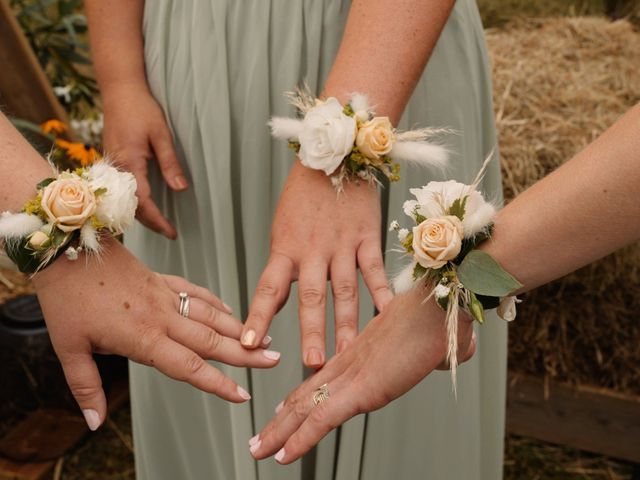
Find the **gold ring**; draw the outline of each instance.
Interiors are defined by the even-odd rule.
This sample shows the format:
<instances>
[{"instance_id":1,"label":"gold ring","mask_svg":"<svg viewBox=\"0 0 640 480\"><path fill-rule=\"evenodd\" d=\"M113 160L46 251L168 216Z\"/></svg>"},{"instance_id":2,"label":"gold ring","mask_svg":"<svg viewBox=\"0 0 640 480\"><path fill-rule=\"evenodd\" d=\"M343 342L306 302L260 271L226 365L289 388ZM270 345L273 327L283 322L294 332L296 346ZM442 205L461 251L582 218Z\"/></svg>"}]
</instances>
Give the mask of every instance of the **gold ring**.
<instances>
[{"instance_id":1,"label":"gold ring","mask_svg":"<svg viewBox=\"0 0 640 480\"><path fill-rule=\"evenodd\" d=\"M325 383L314 391L313 398L314 403L316 406L322 403L330 397L329 391L328 389L328 385Z\"/></svg>"}]
</instances>

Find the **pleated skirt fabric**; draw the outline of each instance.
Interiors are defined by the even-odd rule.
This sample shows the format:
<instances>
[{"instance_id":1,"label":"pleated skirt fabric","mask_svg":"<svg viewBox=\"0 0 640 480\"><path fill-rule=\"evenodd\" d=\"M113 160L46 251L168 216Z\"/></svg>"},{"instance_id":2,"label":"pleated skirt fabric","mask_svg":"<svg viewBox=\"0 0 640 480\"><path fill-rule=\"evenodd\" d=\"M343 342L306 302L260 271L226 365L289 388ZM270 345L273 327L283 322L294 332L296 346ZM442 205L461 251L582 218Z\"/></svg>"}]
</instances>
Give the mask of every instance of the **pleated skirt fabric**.
<instances>
[{"instance_id":1,"label":"pleated skirt fabric","mask_svg":"<svg viewBox=\"0 0 640 480\"><path fill-rule=\"evenodd\" d=\"M265 124L271 115L291 116L295 113L281 94L306 80L317 93L328 75L338 48L350 6L349 0L147 0L144 15L145 59L150 89L163 108L191 187L179 195L169 191L152 162L150 176L155 199L179 231L178 241L170 241L137 225L125 242L151 269L183 276L214 291L243 318L269 253L270 225L277 201L294 157L284 142L273 141ZM141 480L356 480L442 480L500 479L502 474L506 365L506 325L493 316L478 331L478 354L459 369L457 402L453 396L449 372L435 372L405 396L380 411L355 418L326 437L315 450L291 466L281 466L271 459L255 463L248 451L248 441L273 415L275 406L308 375L301 363L295 287L290 300L272 324L273 348L283 352L281 364L273 370L252 370L216 365L250 391L254 400L242 405L231 404L166 377L151 368L131 363L131 394L137 478ZM398 127L428 126L449 127L459 132L443 140L453 153L452 166L445 172L403 168L402 180L382 190L384 221L402 217L402 204L409 195L408 190L445 177L471 182L486 155L496 146L489 67L476 0L458 1ZM499 164L493 163L482 187L493 200L500 201ZM405 261L391 250L397 242L393 232L385 240L387 272L397 272ZM365 288L360 286L362 328L375 312ZM333 315L327 308L328 348L332 351Z\"/></svg>"}]
</instances>

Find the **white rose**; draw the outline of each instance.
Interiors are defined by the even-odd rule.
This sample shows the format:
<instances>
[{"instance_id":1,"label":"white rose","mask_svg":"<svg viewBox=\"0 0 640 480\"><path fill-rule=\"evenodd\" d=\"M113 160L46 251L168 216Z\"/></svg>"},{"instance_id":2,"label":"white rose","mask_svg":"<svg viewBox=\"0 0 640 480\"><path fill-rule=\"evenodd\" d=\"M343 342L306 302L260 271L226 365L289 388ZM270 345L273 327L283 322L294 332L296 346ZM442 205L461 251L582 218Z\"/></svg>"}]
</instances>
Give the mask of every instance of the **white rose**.
<instances>
[{"instance_id":1,"label":"white rose","mask_svg":"<svg viewBox=\"0 0 640 480\"><path fill-rule=\"evenodd\" d=\"M96 218L115 234L121 234L133 223L138 201L135 194L137 186L135 178L131 173L121 171L105 162L99 162L92 166L87 173L90 185L93 190L106 189L106 192L97 197Z\"/></svg>"},{"instance_id":2,"label":"white rose","mask_svg":"<svg viewBox=\"0 0 640 480\"><path fill-rule=\"evenodd\" d=\"M431 182L421 188L414 188L409 190L417 199L405 202L404 207L405 214L413 218L414 209L426 218L437 217L447 215L449 209L455 200L468 196L465 205L465 213L462 221L465 237L473 236L494 220L496 212L495 206L485 200L481 192L472 189L467 185L451 180L443 182Z\"/></svg>"},{"instance_id":3,"label":"white rose","mask_svg":"<svg viewBox=\"0 0 640 480\"><path fill-rule=\"evenodd\" d=\"M443 266L449 261L455 259L461 249L463 230L462 224L458 218L454 216L443 216L445 217L427 219L417 226L413 228L413 245L415 259L422 267L433 269L437 269Z\"/></svg>"},{"instance_id":4,"label":"white rose","mask_svg":"<svg viewBox=\"0 0 640 480\"><path fill-rule=\"evenodd\" d=\"M331 175L340 165L353 148L356 132L356 120L352 117L343 114L343 108L336 98L329 98L326 102L319 104L308 111L303 121L302 131L299 135L300 146L299 155L302 164L310 169L323 170L327 175Z\"/></svg>"},{"instance_id":5,"label":"white rose","mask_svg":"<svg viewBox=\"0 0 640 480\"><path fill-rule=\"evenodd\" d=\"M392 124L387 117L376 117L371 120L364 122L358 129L355 142L361 153L370 160L375 161L380 159L380 157L390 152L393 146L394 137Z\"/></svg>"},{"instance_id":6,"label":"white rose","mask_svg":"<svg viewBox=\"0 0 640 480\"><path fill-rule=\"evenodd\" d=\"M42 192L41 207L51 222L64 232L70 232L80 228L96 212L96 199L87 182L77 176L64 174L44 188Z\"/></svg>"},{"instance_id":7,"label":"white rose","mask_svg":"<svg viewBox=\"0 0 640 480\"><path fill-rule=\"evenodd\" d=\"M516 317L516 304L521 302L514 296L508 296L502 298L498 307L497 312L498 316L504 320L509 322L513 321Z\"/></svg>"}]
</instances>

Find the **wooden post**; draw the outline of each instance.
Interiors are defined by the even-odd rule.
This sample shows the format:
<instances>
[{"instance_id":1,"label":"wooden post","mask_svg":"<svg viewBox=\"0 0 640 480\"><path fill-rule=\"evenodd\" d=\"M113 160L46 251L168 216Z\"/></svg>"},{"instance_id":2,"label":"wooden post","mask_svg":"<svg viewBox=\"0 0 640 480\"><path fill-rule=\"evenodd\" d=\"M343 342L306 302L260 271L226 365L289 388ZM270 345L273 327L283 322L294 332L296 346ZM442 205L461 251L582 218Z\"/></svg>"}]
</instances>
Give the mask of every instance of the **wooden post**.
<instances>
[{"instance_id":1,"label":"wooden post","mask_svg":"<svg viewBox=\"0 0 640 480\"><path fill-rule=\"evenodd\" d=\"M0 0L0 63L2 67L0 73L0 107L5 114L28 120L38 124L50 119L55 118L68 123L67 113L56 98L48 81L27 39L21 29L7 1Z\"/></svg>"}]
</instances>

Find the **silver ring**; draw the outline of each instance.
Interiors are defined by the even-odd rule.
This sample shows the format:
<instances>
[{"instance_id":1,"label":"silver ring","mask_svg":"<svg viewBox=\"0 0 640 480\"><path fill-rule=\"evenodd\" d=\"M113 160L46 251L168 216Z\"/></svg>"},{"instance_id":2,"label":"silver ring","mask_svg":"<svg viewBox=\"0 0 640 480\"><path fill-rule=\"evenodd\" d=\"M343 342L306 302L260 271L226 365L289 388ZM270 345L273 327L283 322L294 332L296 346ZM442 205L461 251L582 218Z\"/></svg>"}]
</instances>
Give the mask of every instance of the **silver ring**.
<instances>
[{"instance_id":1,"label":"silver ring","mask_svg":"<svg viewBox=\"0 0 640 480\"><path fill-rule=\"evenodd\" d=\"M188 317L190 312L190 298L187 292L180 292L179 295L180 300L179 309L179 314L184 317Z\"/></svg>"}]
</instances>

